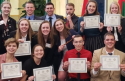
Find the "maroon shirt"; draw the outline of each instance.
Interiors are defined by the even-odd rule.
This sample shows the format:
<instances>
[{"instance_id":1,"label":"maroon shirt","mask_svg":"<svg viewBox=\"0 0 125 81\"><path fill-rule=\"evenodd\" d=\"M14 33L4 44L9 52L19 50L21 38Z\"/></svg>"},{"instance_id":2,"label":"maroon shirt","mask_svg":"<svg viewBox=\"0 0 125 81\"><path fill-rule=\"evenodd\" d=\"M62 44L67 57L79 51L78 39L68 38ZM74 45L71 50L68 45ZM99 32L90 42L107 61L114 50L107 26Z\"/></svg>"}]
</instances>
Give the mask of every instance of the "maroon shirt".
<instances>
[{"instance_id":1,"label":"maroon shirt","mask_svg":"<svg viewBox=\"0 0 125 81\"><path fill-rule=\"evenodd\" d=\"M77 58L78 57L77 53L79 52L75 49L73 49L68 51L67 51L63 59L63 62L68 61L68 58ZM80 58L86 58L88 59L86 60L91 62L92 58L92 53L90 51L83 49L80 51L81 55L80 53ZM80 73L80 79L85 79L90 78L90 75L87 73ZM77 73L68 73L69 77L73 78L77 78Z\"/></svg>"}]
</instances>

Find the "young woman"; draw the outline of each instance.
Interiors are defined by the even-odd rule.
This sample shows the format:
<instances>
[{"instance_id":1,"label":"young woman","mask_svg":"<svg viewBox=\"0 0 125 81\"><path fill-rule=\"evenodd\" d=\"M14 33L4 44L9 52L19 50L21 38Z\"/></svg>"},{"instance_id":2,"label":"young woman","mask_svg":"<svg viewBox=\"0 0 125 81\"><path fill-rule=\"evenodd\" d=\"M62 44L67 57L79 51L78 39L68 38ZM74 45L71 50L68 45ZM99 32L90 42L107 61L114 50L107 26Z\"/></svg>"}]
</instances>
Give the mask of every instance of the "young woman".
<instances>
[{"instance_id":1,"label":"young woman","mask_svg":"<svg viewBox=\"0 0 125 81\"><path fill-rule=\"evenodd\" d=\"M2 54L6 52L6 50L4 46L5 39L6 40L7 40L10 34L10 32L16 30L16 22L13 18L9 17L11 8L11 4L9 2L5 1L1 4L1 8L2 14L0 16L0 54Z\"/></svg>"},{"instance_id":2,"label":"young woman","mask_svg":"<svg viewBox=\"0 0 125 81\"><path fill-rule=\"evenodd\" d=\"M122 28L121 25L117 27L107 27L107 31L105 32L112 32L114 34L116 42L115 47L117 49L123 52L125 52L124 48L125 46L122 41L121 36L121 34L122 30L121 32ZM120 8L118 3L116 2L112 2L110 5L110 14L121 14ZM121 24L125 22L122 22L123 17L121 15L121 21L122 23Z\"/></svg>"},{"instance_id":3,"label":"young woman","mask_svg":"<svg viewBox=\"0 0 125 81\"><path fill-rule=\"evenodd\" d=\"M25 81L29 78L27 77L33 76L33 69L37 68L46 67L47 66L47 62L45 61L43 57L44 55L44 50L42 46L38 44L34 46L32 52L32 57L25 62L23 66L23 70L27 71L26 72L26 74L21 80L21 81Z\"/></svg>"},{"instance_id":4,"label":"young woman","mask_svg":"<svg viewBox=\"0 0 125 81\"><path fill-rule=\"evenodd\" d=\"M6 40L5 43L6 50L7 52L1 55L0 56L0 66L2 62L3 63L7 63L14 62L18 62L18 61L14 56L15 53L17 49L19 44L16 40L17 39L11 38L10 38ZM20 81L21 78L15 78L11 79L1 80L1 79L0 77L0 81ZM23 70L22 73L24 75L27 73ZM1 73L0 72L0 74L1 74Z\"/></svg>"},{"instance_id":5,"label":"young woman","mask_svg":"<svg viewBox=\"0 0 125 81\"><path fill-rule=\"evenodd\" d=\"M97 6L97 2L95 0L92 0L88 1L86 8L86 12L83 16L82 18L81 16L78 20L78 31L80 34L85 36L85 46L84 44L85 49L86 49L92 52L93 54L93 51L100 48L104 46L102 37L101 33L103 28L103 23L102 22L103 20L101 16L100 18L100 22L101 20L100 27L98 28L84 29L84 25L85 23L83 19L83 17L86 16L90 16L99 15L99 12L96 10L98 10Z\"/></svg>"},{"instance_id":6,"label":"young woman","mask_svg":"<svg viewBox=\"0 0 125 81\"><path fill-rule=\"evenodd\" d=\"M32 40L34 36L34 33L30 25L30 24L29 20L28 20L24 18L20 20L18 24L18 29L17 30L10 33L10 37L14 37L17 41L22 42L27 41L31 41L31 49L32 47ZM20 56L16 57L20 62L21 60L23 64L29 57L30 59L30 56L28 55L26 56Z\"/></svg>"},{"instance_id":7,"label":"young woman","mask_svg":"<svg viewBox=\"0 0 125 81\"><path fill-rule=\"evenodd\" d=\"M56 40L55 41L55 36L53 36L53 35L50 24L48 21L43 21L40 25L38 32L38 33L35 37L33 41L33 46L36 44L40 44L43 48L45 53L44 54L44 58L47 62L48 65L53 65L53 61L55 53L56 52L58 48L55 44Z\"/></svg>"},{"instance_id":8,"label":"young woman","mask_svg":"<svg viewBox=\"0 0 125 81\"><path fill-rule=\"evenodd\" d=\"M58 74L58 81L65 81L66 76L66 72L62 69L63 62L62 61L64 55L66 51L74 48L73 44L72 43L72 36L78 34L74 31L76 30L71 29L73 30L66 29L68 28L66 27L64 22L62 21L64 20L58 19L57 19L54 24L53 30L55 34L57 37L58 52L61 54L58 54L58 58L56 58L54 62L55 63L54 66L55 64L54 69L55 69L59 71Z\"/></svg>"}]
</instances>

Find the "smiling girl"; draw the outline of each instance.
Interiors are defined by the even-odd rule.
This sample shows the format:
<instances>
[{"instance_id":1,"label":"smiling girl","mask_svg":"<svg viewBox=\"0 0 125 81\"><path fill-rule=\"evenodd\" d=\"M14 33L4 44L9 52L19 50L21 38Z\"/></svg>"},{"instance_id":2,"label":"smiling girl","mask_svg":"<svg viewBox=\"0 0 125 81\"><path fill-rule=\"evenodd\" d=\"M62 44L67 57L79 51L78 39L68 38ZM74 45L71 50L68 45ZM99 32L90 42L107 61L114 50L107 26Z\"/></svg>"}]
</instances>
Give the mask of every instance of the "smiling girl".
<instances>
[{"instance_id":1,"label":"smiling girl","mask_svg":"<svg viewBox=\"0 0 125 81\"><path fill-rule=\"evenodd\" d=\"M100 19L100 27L98 28L84 29L84 25L85 23L83 17L86 16L91 16L100 15L98 11L96 10L98 10L97 6L97 2L94 0L89 0L86 7L86 12L83 16L78 19L78 32L83 36L85 36L85 44L84 45L85 49L86 49L92 52L93 54L93 51L100 48L104 46L103 40L101 34L101 33L103 29L103 22L102 24L103 20L101 16Z\"/></svg>"},{"instance_id":2,"label":"smiling girl","mask_svg":"<svg viewBox=\"0 0 125 81\"><path fill-rule=\"evenodd\" d=\"M16 22L13 18L9 17L11 9L11 4L9 2L5 1L1 4L1 8L2 14L0 14L0 54L2 54L6 52L6 50L4 46L4 42L9 38L10 32L16 30Z\"/></svg>"},{"instance_id":3,"label":"smiling girl","mask_svg":"<svg viewBox=\"0 0 125 81\"><path fill-rule=\"evenodd\" d=\"M18 25L18 29L17 30L10 33L10 37L14 37L18 42L22 42L23 43L25 41L31 41L31 49L32 47L32 40L34 36L34 33L31 27L29 20L28 20L24 18L23 18L19 21ZM23 64L29 57L30 59L30 55L26 55L28 56L20 56L16 57L20 62L21 60Z\"/></svg>"}]
</instances>

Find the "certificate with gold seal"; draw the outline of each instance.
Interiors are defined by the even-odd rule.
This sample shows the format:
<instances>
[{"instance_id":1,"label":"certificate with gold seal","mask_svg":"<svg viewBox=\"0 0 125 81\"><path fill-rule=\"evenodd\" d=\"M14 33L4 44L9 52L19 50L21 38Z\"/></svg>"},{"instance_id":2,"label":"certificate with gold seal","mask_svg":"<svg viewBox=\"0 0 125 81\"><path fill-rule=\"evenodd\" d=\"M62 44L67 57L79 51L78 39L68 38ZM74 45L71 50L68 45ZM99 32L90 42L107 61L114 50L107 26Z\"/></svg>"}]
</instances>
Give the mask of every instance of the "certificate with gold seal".
<instances>
[{"instance_id":1,"label":"certificate with gold seal","mask_svg":"<svg viewBox=\"0 0 125 81\"><path fill-rule=\"evenodd\" d=\"M87 63L87 58L70 58L68 59L69 63L68 72L71 73L87 73L87 66L86 61Z\"/></svg>"},{"instance_id":2,"label":"certificate with gold seal","mask_svg":"<svg viewBox=\"0 0 125 81\"><path fill-rule=\"evenodd\" d=\"M100 16L98 15L94 15L96 16L84 16L83 20L84 20L85 23L84 26L85 29L95 28L99 28L100 26Z\"/></svg>"},{"instance_id":3,"label":"certificate with gold seal","mask_svg":"<svg viewBox=\"0 0 125 81\"><path fill-rule=\"evenodd\" d=\"M23 43L19 43L19 46L15 54L15 56L22 56L27 55L31 55L31 42L29 41L24 41Z\"/></svg>"},{"instance_id":4,"label":"certificate with gold seal","mask_svg":"<svg viewBox=\"0 0 125 81\"><path fill-rule=\"evenodd\" d=\"M33 69L33 73L35 77L34 80L35 81L53 81L52 74L53 74L52 71L52 66L47 66L49 67L45 67Z\"/></svg>"},{"instance_id":5,"label":"certificate with gold seal","mask_svg":"<svg viewBox=\"0 0 125 81\"><path fill-rule=\"evenodd\" d=\"M22 77L22 72L21 74L22 68L22 63L20 62L13 62L9 63L2 63L1 66L2 73L1 74L1 79L6 79L15 78Z\"/></svg>"},{"instance_id":6,"label":"certificate with gold seal","mask_svg":"<svg viewBox=\"0 0 125 81\"><path fill-rule=\"evenodd\" d=\"M31 27L33 31L38 31L38 30L40 26L40 24L45 20L29 20L30 22Z\"/></svg>"},{"instance_id":7,"label":"certificate with gold seal","mask_svg":"<svg viewBox=\"0 0 125 81\"><path fill-rule=\"evenodd\" d=\"M104 14L104 26L117 26L115 27L120 26L121 17L120 14Z\"/></svg>"},{"instance_id":8,"label":"certificate with gold seal","mask_svg":"<svg viewBox=\"0 0 125 81\"><path fill-rule=\"evenodd\" d=\"M120 59L119 55L101 55L100 58L100 62L102 65L100 69L103 70L110 70L111 72L111 70L115 71L119 71L120 69L119 64L120 66Z\"/></svg>"}]
</instances>

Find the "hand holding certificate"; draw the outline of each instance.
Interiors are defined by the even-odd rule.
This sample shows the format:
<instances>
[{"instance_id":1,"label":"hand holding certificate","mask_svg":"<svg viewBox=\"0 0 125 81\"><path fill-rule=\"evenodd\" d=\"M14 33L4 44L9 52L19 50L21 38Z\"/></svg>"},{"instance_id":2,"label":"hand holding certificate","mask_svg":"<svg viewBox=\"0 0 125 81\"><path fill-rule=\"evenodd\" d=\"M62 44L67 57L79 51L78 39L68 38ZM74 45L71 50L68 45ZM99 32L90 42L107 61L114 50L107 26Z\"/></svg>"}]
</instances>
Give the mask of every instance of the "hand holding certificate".
<instances>
[{"instance_id":1,"label":"hand holding certificate","mask_svg":"<svg viewBox=\"0 0 125 81\"><path fill-rule=\"evenodd\" d=\"M19 43L19 46L15 54L15 56L22 56L27 55L31 55L31 42L29 41L24 41L23 43Z\"/></svg>"},{"instance_id":2,"label":"hand holding certificate","mask_svg":"<svg viewBox=\"0 0 125 81\"><path fill-rule=\"evenodd\" d=\"M34 31L38 31L38 30L40 26L40 24L45 20L29 20L31 25L32 30Z\"/></svg>"},{"instance_id":3,"label":"hand holding certificate","mask_svg":"<svg viewBox=\"0 0 125 81\"><path fill-rule=\"evenodd\" d=\"M100 16L98 15L94 16L84 16L84 23L85 21L84 28L86 29L95 28L99 28L100 26Z\"/></svg>"},{"instance_id":4,"label":"hand holding certificate","mask_svg":"<svg viewBox=\"0 0 125 81\"><path fill-rule=\"evenodd\" d=\"M120 66L120 59L119 55L109 55L111 56L107 55L101 55L100 58L100 63L102 64L101 69L102 70L111 70L115 71L113 70L119 71L120 69L119 64Z\"/></svg>"},{"instance_id":5,"label":"hand holding certificate","mask_svg":"<svg viewBox=\"0 0 125 81\"><path fill-rule=\"evenodd\" d=\"M87 73L87 63L86 65L87 59L85 58L69 58L69 63L68 72L71 73Z\"/></svg>"},{"instance_id":6,"label":"hand holding certificate","mask_svg":"<svg viewBox=\"0 0 125 81\"><path fill-rule=\"evenodd\" d=\"M45 67L41 68L33 69L33 73L35 77L34 80L35 81L53 81L52 74L52 66L48 66L50 67Z\"/></svg>"},{"instance_id":7,"label":"hand holding certificate","mask_svg":"<svg viewBox=\"0 0 125 81\"><path fill-rule=\"evenodd\" d=\"M2 63L1 66L2 74L1 72L1 77L2 79L6 79L13 78L22 77L22 72L21 74L22 69L22 65L21 62L13 62L11 63Z\"/></svg>"},{"instance_id":8,"label":"hand holding certificate","mask_svg":"<svg viewBox=\"0 0 125 81\"><path fill-rule=\"evenodd\" d=\"M105 14L104 17L104 26L117 26L115 27L120 26L120 21L121 17L120 19L120 14Z\"/></svg>"}]
</instances>

